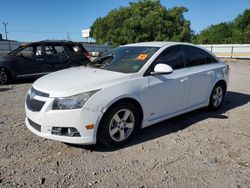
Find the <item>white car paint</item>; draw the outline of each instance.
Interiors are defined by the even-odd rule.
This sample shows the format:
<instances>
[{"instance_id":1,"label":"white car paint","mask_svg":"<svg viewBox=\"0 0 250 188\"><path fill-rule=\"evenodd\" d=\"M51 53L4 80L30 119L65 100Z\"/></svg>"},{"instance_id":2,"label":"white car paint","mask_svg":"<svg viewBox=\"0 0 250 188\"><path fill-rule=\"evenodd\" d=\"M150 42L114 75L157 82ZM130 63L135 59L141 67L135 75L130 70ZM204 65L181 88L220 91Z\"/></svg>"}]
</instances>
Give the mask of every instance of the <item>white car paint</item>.
<instances>
[{"instance_id":1,"label":"white car paint","mask_svg":"<svg viewBox=\"0 0 250 188\"><path fill-rule=\"evenodd\" d=\"M158 42L149 42L144 43L129 44L124 46L154 46L160 48L145 64L137 73L131 73L127 74L100 69L81 67L72 68L52 73L39 79L33 84L33 88L42 92L49 93L50 97L45 97L35 96L35 100L46 101L40 112L32 112L25 104L26 116L26 125L32 132L42 137L75 144L95 144L97 139L96 137L99 123L103 115L108 108L118 100L126 98L131 98L137 101L143 109L143 118L141 127L143 128L169 118L209 105L209 97L214 86L219 80L223 80L228 84L228 74L227 65L222 62L214 63L192 67L188 67L175 70L170 74L144 76L145 72L154 60L162 51L171 46L180 44L191 45L186 43ZM81 109L63 110L52 110L53 102L55 98L66 97L97 89L101 89L90 97L86 102ZM52 127L75 127L80 133L82 137L72 137L52 135L51 132ZM41 131L36 130L29 124L28 118L37 124L41 125ZM85 126L89 124L95 124L94 129L87 130Z\"/></svg>"}]
</instances>

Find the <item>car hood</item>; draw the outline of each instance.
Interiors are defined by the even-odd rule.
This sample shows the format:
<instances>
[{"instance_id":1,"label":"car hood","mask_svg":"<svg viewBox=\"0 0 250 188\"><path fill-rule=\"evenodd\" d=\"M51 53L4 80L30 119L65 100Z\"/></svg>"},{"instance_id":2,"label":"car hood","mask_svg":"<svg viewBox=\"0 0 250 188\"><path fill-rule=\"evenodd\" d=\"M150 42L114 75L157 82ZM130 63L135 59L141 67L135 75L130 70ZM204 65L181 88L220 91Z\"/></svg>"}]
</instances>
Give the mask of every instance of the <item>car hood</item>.
<instances>
[{"instance_id":1,"label":"car hood","mask_svg":"<svg viewBox=\"0 0 250 188\"><path fill-rule=\"evenodd\" d=\"M0 62L5 62L9 60L9 57L7 56L0 56Z\"/></svg>"},{"instance_id":2,"label":"car hood","mask_svg":"<svg viewBox=\"0 0 250 188\"><path fill-rule=\"evenodd\" d=\"M52 73L38 79L33 85L34 88L39 91L49 93L51 97L65 97L75 95L80 93L104 88L117 83L117 82L121 82L127 79L130 79L131 75L132 74L128 74L110 71L102 69L90 68L81 66L83 67L76 67L63 70Z\"/></svg>"}]
</instances>

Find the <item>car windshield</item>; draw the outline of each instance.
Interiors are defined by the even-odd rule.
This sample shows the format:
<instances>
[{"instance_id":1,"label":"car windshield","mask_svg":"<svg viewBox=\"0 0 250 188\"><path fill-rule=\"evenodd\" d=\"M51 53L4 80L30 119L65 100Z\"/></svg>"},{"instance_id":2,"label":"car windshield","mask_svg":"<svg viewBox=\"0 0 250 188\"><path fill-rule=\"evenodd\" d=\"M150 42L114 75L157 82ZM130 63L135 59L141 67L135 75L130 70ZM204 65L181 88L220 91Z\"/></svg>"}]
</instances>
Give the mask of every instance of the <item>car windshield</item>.
<instances>
[{"instance_id":1,"label":"car windshield","mask_svg":"<svg viewBox=\"0 0 250 188\"><path fill-rule=\"evenodd\" d=\"M112 71L120 72L125 73L134 73L139 71L147 61L159 48L157 47L141 47L143 46L137 47L132 46L130 47L120 47L113 49L108 52L104 54L93 62L93 66Z\"/></svg>"},{"instance_id":2,"label":"car windshield","mask_svg":"<svg viewBox=\"0 0 250 188\"><path fill-rule=\"evenodd\" d=\"M17 54L15 53L21 50L26 46L24 45L22 45L20 46L16 49L8 53L8 55Z\"/></svg>"}]
</instances>

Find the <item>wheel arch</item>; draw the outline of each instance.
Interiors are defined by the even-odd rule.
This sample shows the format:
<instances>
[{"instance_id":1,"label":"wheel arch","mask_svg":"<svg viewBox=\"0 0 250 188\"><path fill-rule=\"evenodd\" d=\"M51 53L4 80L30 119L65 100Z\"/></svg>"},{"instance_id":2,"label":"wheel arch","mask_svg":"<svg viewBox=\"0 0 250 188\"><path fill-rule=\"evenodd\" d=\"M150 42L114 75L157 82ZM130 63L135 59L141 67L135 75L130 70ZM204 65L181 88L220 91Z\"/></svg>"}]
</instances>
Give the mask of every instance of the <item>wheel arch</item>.
<instances>
[{"instance_id":1,"label":"wheel arch","mask_svg":"<svg viewBox=\"0 0 250 188\"><path fill-rule=\"evenodd\" d=\"M12 71L8 68L4 66L0 66L0 70L2 70L6 71L9 75L11 80L15 78L15 76Z\"/></svg>"},{"instance_id":2,"label":"wheel arch","mask_svg":"<svg viewBox=\"0 0 250 188\"><path fill-rule=\"evenodd\" d=\"M139 111L140 117L141 122L139 123L142 123L144 117L143 110L141 103L136 99L132 97L130 97L126 96L128 97L119 98L115 100L114 100L103 110L103 114L98 124L97 132L98 132L99 126L100 125L102 120L105 115L112 107L113 106L123 102L128 102L133 104L137 109Z\"/></svg>"},{"instance_id":3,"label":"wheel arch","mask_svg":"<svg viewBox=\"0 0 250 188\"><path fill-rule=\"evenodd\" d=\"M221 79L222 80L218 80L214 85L213 88L217 85L221 84L225 92L226 95L227 87L227 82L225 80Z\"/></svg>"},{"instance_id":4,"label":"wheel arch","mask_svg":"<svg viewBox=\"0 0 250 188\"><path fill-rule=\"evenodd\" d=\"M111 107L120 103L125 102L131 103L136 107L139 112L140 116L140 120L142 121L144 117L143 113L143 109L141 104L138 100L134 98L129 96L124 96L126 97L119 98L115 100L114 100L105 108L102 118L105 114L110 108L113 108Z\"/></svg>"},{"instance_id":5,"label":"wheel arch","mask_svg":"<svg viewBox=\"0 0 250 188\"><path fill-rule=\"evenodd\" d=\"M137 109L139 113L140 117L140 123L139 128L141 128L144 115L143 114L143 110L142 106L138 100L132 97L130 97L126 96L128 97L119 98L113 101L112 102L112 103L107 106L103 112L102 116L100 117L100 121L98 123L97 129L95 131L94 136L97 142L98 136L99 133L100 135L100 125L102 122L105 116L113 106L118 105L116 104L127 102L134 105Z\"/></svg>"}]
</instances>

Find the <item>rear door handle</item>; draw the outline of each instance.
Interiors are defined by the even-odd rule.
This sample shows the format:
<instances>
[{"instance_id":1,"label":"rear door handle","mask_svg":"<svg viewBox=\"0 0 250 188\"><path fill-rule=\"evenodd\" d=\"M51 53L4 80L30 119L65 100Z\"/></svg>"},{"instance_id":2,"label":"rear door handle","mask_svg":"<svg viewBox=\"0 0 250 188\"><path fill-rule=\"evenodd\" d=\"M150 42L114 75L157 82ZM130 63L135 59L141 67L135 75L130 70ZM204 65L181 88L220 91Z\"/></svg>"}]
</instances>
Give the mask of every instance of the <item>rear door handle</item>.
<instances>
[{"instance_id":1,"label":"rear door handle","mask_svg":"<svg viewBox=\"0 0 250 188\"><path fill-rule=\"evenodd\" d=\"M43 58L39 58L36 60L40 61L45 60Z\"/></svg>"},{"instance_id":2,"label":"rear door handle","mask_svg":"<svg viewBox=\"0 0 250 188\"><path fill-rule=\"evenodd\" d=\"M182 83L185 82L190 78L184 78L180 79L181 84Z\"/></svg>"},{"instance_id":3,"label":"rear door handle","mask_svg":"<svg viewBox=\"0 0 250 188\"><path fill-rule=\"evenodd\" d=\"M210 75L214 73L214 71L209 71L205 74Z\"/></svg>"}]
</instances>

